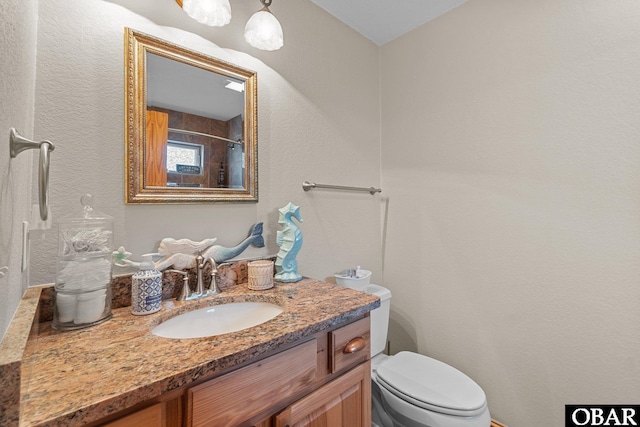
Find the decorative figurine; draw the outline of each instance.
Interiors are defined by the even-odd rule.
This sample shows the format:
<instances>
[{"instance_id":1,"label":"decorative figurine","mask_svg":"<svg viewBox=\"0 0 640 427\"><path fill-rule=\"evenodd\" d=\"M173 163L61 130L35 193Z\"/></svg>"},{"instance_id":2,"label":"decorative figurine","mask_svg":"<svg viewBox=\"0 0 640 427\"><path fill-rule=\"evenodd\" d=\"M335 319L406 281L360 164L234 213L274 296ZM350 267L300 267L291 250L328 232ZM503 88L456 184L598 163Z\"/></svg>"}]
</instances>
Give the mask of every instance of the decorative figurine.
<instances>
[{"instance_id":1,"label":"decorative figurine","mask_svg":"<svg viewBox=\"0 0 640 427\"><path fill-rule=\"evenodd\" d=\"M214 259L216 263L220 263L240 255L250 244L256 247L264 247L264 239L262 235L263 229L263 223L256 223L252 228L249 236L239 244L231 248L212 244L218 239L214 238L206 239L198 242L187 239L182 239L178 240L171 238L166 238L162 240L158 248L158 253L152 255L163 257L154 262L155 270L164 270L170 267L177 269L195 268L196 262L196 257L200 252L205 259L210 257ZM140 268L140 263L132 261L127 258L132 254L123 247L119 247L118 251L113 252L113 261L115 265L122 267L131 266Z\"/></svg>"},{"instance_id":2,"label":"decorative figurine","mask_svg":"<svg viewBox=\"0 0 640 427\"><path fill-rule=\"evenodd\" d=\"M302 279L301 275L297 273L297 264L296 257L302 245L303 239L302 233L299 227L293 222L292 217L296 218L299 222L303 222L300 212L300 207L289 202L288 204L279 210L279 218L278 223L283 225L283 231L277 231L277 243L280 247L275 264L276 270L275 280L283 282L296 282Z\"/></svg>"},{"instance_id":3,"label":"decorative figurine","mask_svg":"<svg viewBox=\"0 0 640 427\"><path fill-rule=\"evenodd\" d=\"M132 253L127 251L124 247L125 246L120 246L118 250L113 252L112 253L112 260L113 264L120 266L124 266L129 265L126 263L130 262L127 258L132 255Z\"/></svg>"},{"instance_id":4,"label":"decorative figurine","mask_svg":"<svg viewBox=\"0 0 640 427\"><path fill-rule=\"evenodd\" d=\"M203 256L206 258L210 257L214 259L216 263L220 263L240 255L249 245L252 245L259 248L264 247L264 239L262 235L263 229L263 223L261 222L255 224L252 228L249 236L235 247L230 248L218 245L211 246L203 252Z\"/></svg>"},{"instance_id":5,"label":"decorative figurine","mask_svg":"<svg viewBox=\"0 0 640 427\"><path fill-rule=\"evenodd\" d=\"M186 238L177 240L172 238L163 238L158 247L158 253L162 256L169 256L173 254L179 253L196 255L210 247L216 242L217 238L205 239L199 242L196 242Z\"/></svg>"},{"instance_id":6,"label":"decorative figurine","mask_svg":"<svg viewBox=\"0 0 640 427\"><path fill-rule=\"evenodd\" d=\"M155 270L163 270L171 267L175 269L181 270L189 268L194 268L196 265L196 256L203 251L211 247L218 238L213 238L205 239L199 242L194 241L185 238L177 240L172 238L163 238L158 248L158 255L163 258L155 262Z\"/></svg>"}]
</instances>

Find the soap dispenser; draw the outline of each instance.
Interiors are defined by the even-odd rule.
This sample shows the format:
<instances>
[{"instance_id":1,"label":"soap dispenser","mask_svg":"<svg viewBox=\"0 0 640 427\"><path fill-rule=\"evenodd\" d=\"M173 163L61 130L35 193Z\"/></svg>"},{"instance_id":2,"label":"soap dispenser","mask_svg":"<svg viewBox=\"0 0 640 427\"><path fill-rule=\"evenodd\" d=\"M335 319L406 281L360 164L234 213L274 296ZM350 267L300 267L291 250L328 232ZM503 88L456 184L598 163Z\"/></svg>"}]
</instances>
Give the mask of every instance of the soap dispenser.
<instances>
[{"instance_id":1,"label":"soap dispenser","mask_svg":"<svg viewBox=\"0 0 640 427\"><path fill-rule=\"evenodd\" d=\"M160 310L162 299L162 273L156 269L152 259L153 254L144 254L143 261L140 265L140 270L132 276L132 295L131 300L132 314L137 315L144 315L154 313Z\"/></svg>"}]
</instances>

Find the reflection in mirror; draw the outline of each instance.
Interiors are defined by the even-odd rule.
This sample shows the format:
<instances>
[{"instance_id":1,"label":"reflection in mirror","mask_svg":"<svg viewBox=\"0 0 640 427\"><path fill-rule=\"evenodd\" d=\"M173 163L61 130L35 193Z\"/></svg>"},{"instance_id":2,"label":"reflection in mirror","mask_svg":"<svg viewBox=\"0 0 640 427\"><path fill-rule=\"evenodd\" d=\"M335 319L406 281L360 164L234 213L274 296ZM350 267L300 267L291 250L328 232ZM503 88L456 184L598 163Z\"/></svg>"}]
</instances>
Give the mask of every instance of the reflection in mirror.
<instances>
[{"instance_id":1,"label":"reflection in mirror","mask_svg":"<svg viewBox=\"0 0 640 427\"><path fill-rule=\"evenodd\" d=\"M243 175L243 159L244 81L218 74L190 65L147 52L146 56L147 96L146 108L147 132L146 158L147 164L146 186L205 188L244 188ZM168 123L168 137L156 143L150 140L150 130L155 129L158 123Z\"/></svg>"},{"instance_id":2,"label":"reflection in mirror","mask_svg":"<svg viewBox=\"0 0 640 427\"><path fill-rule=\"evenodd\" d=\"M126 28L127 93L126 156L127 203L171 203L257 201L257 94L256 73Z\"/></svg>"}]
</instances>

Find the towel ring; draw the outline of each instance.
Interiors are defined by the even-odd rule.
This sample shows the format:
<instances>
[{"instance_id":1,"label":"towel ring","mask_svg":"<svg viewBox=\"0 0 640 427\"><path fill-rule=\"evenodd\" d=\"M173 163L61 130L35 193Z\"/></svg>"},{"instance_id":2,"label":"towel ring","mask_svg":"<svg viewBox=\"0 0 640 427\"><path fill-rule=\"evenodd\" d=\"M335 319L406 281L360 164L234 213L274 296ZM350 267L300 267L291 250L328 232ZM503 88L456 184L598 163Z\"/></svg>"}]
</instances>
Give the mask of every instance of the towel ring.
<instances>
[{"instance_id":1,"label":"towel ring","mask_svg":"<svg viewBox=\"0 0 640 427\"><path fill-rule=\"evenodd\" d=\"M50 152L54 151L55 147L51 142L47 140L36 142L23 137L13 128L10 129L10 157L14 158L23 151L30 149L39 149L40 153L39 162L39 175L38 179L39 193L39 202L40 218L45 222L48 217L48 194L49 178Z\"/></svg>"}]
</instances>

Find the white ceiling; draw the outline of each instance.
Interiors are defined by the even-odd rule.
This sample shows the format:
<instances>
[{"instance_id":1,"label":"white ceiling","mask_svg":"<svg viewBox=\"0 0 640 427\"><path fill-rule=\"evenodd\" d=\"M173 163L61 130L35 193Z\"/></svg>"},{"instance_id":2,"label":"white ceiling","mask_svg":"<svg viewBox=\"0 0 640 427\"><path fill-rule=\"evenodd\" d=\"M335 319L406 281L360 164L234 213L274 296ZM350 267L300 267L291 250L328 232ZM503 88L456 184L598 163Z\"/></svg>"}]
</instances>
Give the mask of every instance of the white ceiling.
<instances>
[{"instance_id":1,"label":"white ceiling","mask_svg":"<svg viewBox=\"0 0 640 427\"><path fill-rule=\"evenodd\" d=\"M146 61L147 81L147 105L174 110L222 121L227 121L234 117L244 113L244 94L224 88L231 78L184 63L159 56L151 53L147 53Z\"/></svg>"},{"instance_id":2,"label":"white ceiling","mask_svg":"<svg viewBox=\"0 0 640 427\"><path fill-rule=\"evenodd\" d=\"M467 0L311 0L316 4L375 43L380 46L413 29L441 15L465 2Z\"/></svg>"}]
</instances>

